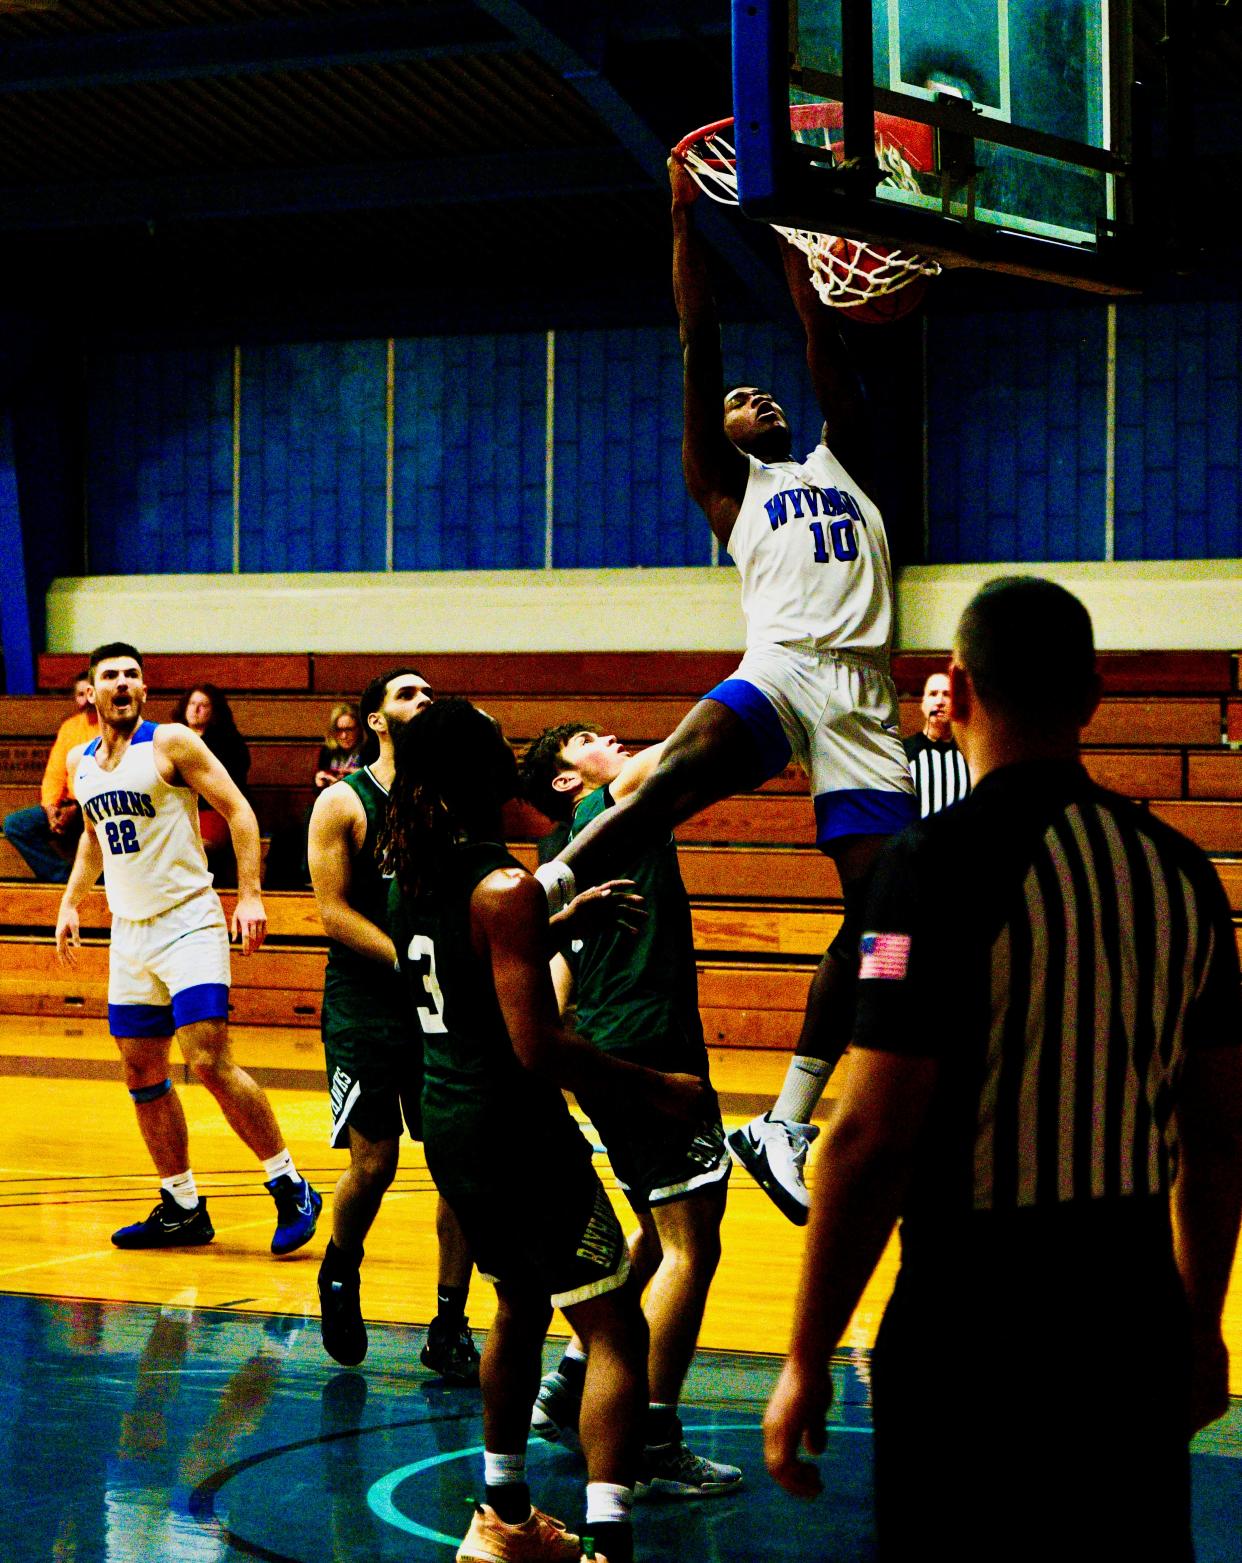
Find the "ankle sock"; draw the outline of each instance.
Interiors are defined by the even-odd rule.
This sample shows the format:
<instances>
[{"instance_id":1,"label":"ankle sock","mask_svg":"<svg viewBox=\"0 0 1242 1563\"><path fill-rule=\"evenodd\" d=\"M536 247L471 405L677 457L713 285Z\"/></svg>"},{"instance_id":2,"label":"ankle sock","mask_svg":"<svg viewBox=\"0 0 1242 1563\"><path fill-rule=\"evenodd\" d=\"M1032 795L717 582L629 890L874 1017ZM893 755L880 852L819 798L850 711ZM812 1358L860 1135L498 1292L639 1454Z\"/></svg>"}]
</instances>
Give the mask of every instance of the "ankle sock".
<instances>
[{"instance_id":1,"label":"ankle sock","mask_svg":"<svg viewBox=\"0 0 1242 1563\"><path fill-rule=\"evenodd\" d=\"M832 1071L832 1065L824 1060L795 1055L791 1060L779 1095L768 1115L770 1119L788 1122L809 1123L813 1112L822 1095Z\"/></svg>"},{"instance_id":2,"label":"ankle sock","mask_svg":"<svg viewBox=\"0 0 1242 1563\"><path fill-rule=\"evenodd\" d=\"M487 1503L504 1523L512 1525L523 1524L531 1515L530 1493L525 1477L525 1453L497 1453L484 1450L484 1477Z\"/></svg>"},{"instance_id":3,"label":"ankle sock","mask_svg":"<svg viewBox=\"0 0 1242 1563\"><path fill-rule=\"evenodd\" d=\"M644 1427L644 1444L649 1447L657 1447L680 1441L681 1436L681 1427L676 1405L653 1403L648 1406Z\"/></svg>"},{"instance_id":4,"label":"ankle sock","mask_svg":"<svg viewBox=\"0 0 1242 1563\"><path fill-rule=\"evenodd\" d=\"M330 1237L326 1247L320 1268L329 1279L347 1279L358 1272L365 1252L360 1248L353 1251L338 1247Z\"/></svg>"},{"instance_id":5,"label":"ankle sock","mask_svg":"<svg viewBox=\"0 0 1242 1563\"><path fill-rule=\"evenodd\" d=\"M631 1513L634 1497L633 1489L620 1484L588 1481L586 1489L587 1507L583 1534L592 1541L595 1554L602 1556L610 1563L633 1563L633 1532Z\"/></svg>"},{"instance_id":6,"label":"ankle sock","mask_svg":"<svg viewBox=\"0 0 1242 1563\"><path fill-rule=\"evenodd\" d=\"M439 1285L437 1289L437 1319L447 1326L458 1328L464 1323L465 1311L468 1295L468 1287Z\"/></svg>"},{"instance_id":7,"label":"ankle sock","mask_svg":"<svg viewBox=\"0 0 1242 1563\"><path fill-rule=\"evenodd\" d=\"M274 1156L263 1161L263 1165L265 1180L269 1182L281 1176L288 1176L295 1182L300 1180L288 1148L284 1148Z\"/></svg>"},{"instance_id":8,"label":"ankle sock","mask_svg":"<svg viewBox=\"0 0 1242 1563\"><path fill-rule=\"evenodd\" d=\"M584 1386L587 1361L585 1353L575 1346L571 1345L566 1350L556 1370L567 1385L572 1389L580 1392Z\"/></svg>"},{"instance_id":9,"label":"ankle sock","mask_svg":"<svg viewBox=\"0 0 1242 1563\"><path fill-rule=\"evenodd\" d=\"M160 1187L168 1192L174 1199L179 1207L187 1211L192 1211L197 1207L198 1198L195 1180L191 1169L187 1169L184 1173L160 1180Z\"/></svg>"}]
</instances>

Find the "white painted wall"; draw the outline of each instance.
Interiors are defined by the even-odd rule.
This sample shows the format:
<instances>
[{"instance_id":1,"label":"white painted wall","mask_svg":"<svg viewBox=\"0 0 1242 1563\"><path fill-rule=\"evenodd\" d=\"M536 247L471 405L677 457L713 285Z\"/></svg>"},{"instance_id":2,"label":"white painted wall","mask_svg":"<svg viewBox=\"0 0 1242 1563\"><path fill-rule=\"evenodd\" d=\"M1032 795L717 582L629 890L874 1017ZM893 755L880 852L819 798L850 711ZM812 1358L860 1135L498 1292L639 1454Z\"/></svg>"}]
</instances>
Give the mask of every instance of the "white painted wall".
<instances>
[{"instance_id":1,"label":"white painted wall","mask_svg":"<svg viewBox=\"0 0 1242 1563\"><path fill-rule=\"evenodd\" d=\"M124 639L158 651L451 651L720 650L745 644L737 581L732 570L683 568L509 572L81 577L57 579L47 594L48 651L84 652L106 640ZM965 603L983 581L1004 574L1038 574L1057 580L1080 596L1091 610L1100 649L1242 649L1242 561L1177 561L1153 563L1080 563L1009 566L922 566L905 569L898 582L898 649L944 649Z\"/></svg>"}]
</instances>

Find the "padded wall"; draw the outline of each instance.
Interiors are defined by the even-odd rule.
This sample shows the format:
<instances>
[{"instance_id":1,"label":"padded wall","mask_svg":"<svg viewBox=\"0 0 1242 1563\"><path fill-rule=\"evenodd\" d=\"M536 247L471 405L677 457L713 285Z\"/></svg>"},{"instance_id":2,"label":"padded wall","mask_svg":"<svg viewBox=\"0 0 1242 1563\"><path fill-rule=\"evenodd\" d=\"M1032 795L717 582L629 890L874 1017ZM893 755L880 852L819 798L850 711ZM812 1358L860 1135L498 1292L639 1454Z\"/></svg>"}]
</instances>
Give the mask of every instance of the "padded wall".
<instances>
[{"instance_id":1,"label":"padded wall","mask_svg":"<svg viewBox=\"0 0 1242 1563\"><path fill-rule=\"evenodd\" d=\"M1094 305L1053 311L931 318L928 363L929 563L1106 559L1107 309ZM1112 557L1121 560L1223 559L1241 556L1242 370L1237 302L1149 303L1136 299L1116 306L1115 488Z\"/></svg>"},{"instance_id":2,"label":"padded wall","mask_svg":"<svg viewBox=\"0 0 1242 1563\"><path fill-rule=\"evenodd\" d=\"M385 567L385 342L379 341L250 347L241 354L240 397L240 565L244 571L355 570Z\"/></svg>"},{"instance_id":3,"label":"padded wall","mask_svg":"<svg viewBox=\"0 0 1242 1563\"><path fill-rule=\"evenodd\" d=\"M113 352L90 356L87 367L87 441L88 569L95 574L206 572L231 569L233 524L232 433L232 354L226 349Z\"/></svg>"},{"instance_id":4,"label":"padded wall","mask_svg":"<svg viewBox=\"0 0 1242 1563\"><path fill-rule=\"evenodd\" d=\"M393 565L398 570L541 569L546 562L547 338L542 332L397 340L393 348ZM238 438L239 561L242 572L381 571L386 559L387 343L380 341L246 347L241 351ZM710 534L680 475L681 362L675 331L657 328L557 332L554 344L552 564L559 567L704 565L711 560ZM213 352L116 352L92 360L87 458L91 572L124 574L226 571L232 568L233 357L224 349ZM819 426L800 345L792 333L768 326L734 328L724 334L728 377L772 386L787 409L803 451L815 443Z\"/></svg>"},{"instance_id":5,"label":"padded wall","mask_svg":"<svg viewBox=\"0 0 1242 1563\"><path fill-rule=\"evenodd\" d=\"M1234 558L1242 556L1241 468L1242 462L1242 355L1236 302L1155 304L1118 310L1118 357L1116 557L1127 559L1188 558Z\"/></svg>"},{"instance_id":6,"label":"padded wall","mask_svg":"<svg viewBox=\"0 0 1242 1563\"><path fill-rule=\"evenodd\" d=\"M928 562L947 563L1103 559L1105 530L1106 319L1104 310L1074 308L1061 311L999 312L972 317L931 317L928 346Z\"/></svg>"},{"instance_id":7,"label":"padded wall","mask_svg":"<svg viewBox=\"0 0 1242 1563\"><path fill-rule=\"evenodd\" d=\"M467 336L396 341L394 349L394 566L402 570L537 568L544 564L546 339L540 332L502 336Z\"/></svg>"}]
</instances>

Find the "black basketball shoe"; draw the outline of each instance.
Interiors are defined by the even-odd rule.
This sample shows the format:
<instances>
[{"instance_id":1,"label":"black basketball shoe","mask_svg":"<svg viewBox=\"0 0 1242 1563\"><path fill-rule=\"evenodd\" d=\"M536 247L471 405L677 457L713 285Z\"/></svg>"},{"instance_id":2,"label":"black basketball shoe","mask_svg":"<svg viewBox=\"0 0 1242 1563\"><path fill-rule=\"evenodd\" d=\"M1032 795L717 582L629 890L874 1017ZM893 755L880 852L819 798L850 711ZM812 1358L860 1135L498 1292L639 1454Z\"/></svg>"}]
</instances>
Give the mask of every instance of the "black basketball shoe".
<instances>
[{"instance_id":1,"label":"black basketball shoe","mask_svg":"<svg viewBox=\"0 0 1242 1563\"><path fill-rule=\"evenodd\" d=\"M207 1213L207 1200L201 1196L193 1210L184 1210L167 1190L161 1189L160 1201L145 1220L123 1227L112 1234L111 1242L121 1249L145 1249L200 1245L211 1242L215 1234Z\"/></svg>"},{"instance_id":2,"label":"black basketball shoe","mask_svg":"<svg viewBox=\"0 0 1242 1563\"><path fill-rule=\"evenodd\" d=\"M480 1357L466 1319L456 1326L435 1317L428 1326L427 1339L420 1353L420 1361L448 1384L469 1387L478 1386Z\"/></svg>"},{"instance_id":3,"label":"black basketball shoe","mask_svg":"<svg viewBox=\"0 0 1242 1563\"><path fill-rule=\"evenodd\" d=\"M359 1365L365 1358L368 1347L368 1336L360 1305L360 1271L340 1265L339 1257L334 1253L325 1256L318 1273L318 1291L321 1313L321 1335L324 1347L328 1354L341 1365L351 1367Z\"/></svg>"}]
</instances>

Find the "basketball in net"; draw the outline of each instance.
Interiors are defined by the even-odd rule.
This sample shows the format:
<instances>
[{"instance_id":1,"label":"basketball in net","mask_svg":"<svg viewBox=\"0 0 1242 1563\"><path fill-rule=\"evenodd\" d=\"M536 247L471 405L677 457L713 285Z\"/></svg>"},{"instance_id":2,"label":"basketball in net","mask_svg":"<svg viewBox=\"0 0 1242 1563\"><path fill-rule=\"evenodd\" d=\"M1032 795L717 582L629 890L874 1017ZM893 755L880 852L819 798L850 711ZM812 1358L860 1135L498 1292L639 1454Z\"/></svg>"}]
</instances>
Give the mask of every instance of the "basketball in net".
<instances>
[{"instance_id":1,"label":"basketball in net","mask_svg":"<svg viewBox=\"0 0 1242 1563\"><path fill-rule=\"evenodd\" d=\"M807 256L812 282L821 301L859 322L879 324L893 322L914 310L925 295L928 280L940 272L940 264L911 253L864 240L772 225ZM738 205L735 150L728 138L734 122L730 119L705 126L684 138L673 151L707 197L725 204ZM931 168L931 133L927 126L876 114L876 155L885 184L918 192L917 170ZM823 143L839 160L841 143L830 141L828 133L841 127L841 105L832 102L791 105L791 126L795 133L823 137Z\"/></svg>"}]
</instances>

